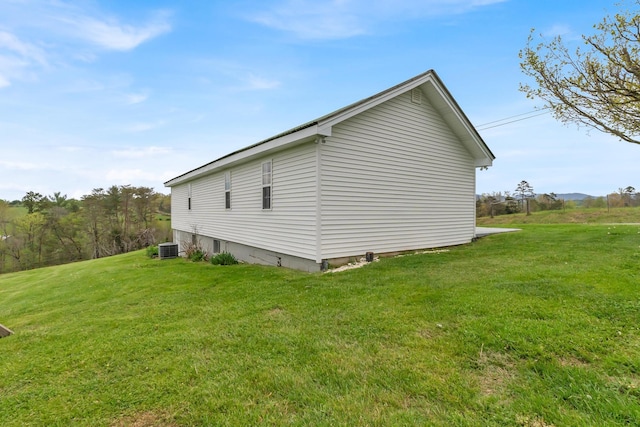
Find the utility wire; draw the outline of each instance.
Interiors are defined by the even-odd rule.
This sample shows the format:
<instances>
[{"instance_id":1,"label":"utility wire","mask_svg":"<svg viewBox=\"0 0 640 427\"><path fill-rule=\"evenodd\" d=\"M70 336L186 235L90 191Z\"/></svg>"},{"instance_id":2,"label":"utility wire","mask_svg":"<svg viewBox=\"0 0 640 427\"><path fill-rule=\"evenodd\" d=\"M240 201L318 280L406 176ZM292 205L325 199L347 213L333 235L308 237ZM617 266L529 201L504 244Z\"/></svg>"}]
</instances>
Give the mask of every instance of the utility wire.
<instances>
[{"instance_id":1,"label":"utility wire","mask_svg":"<svg viewBox=\"0 0 640 427\"><path fill-rule=\"evenodd\" d=\"M475 127L479 130L484 130L493 128L528 119L543 115L548 113L548 107L543 107L541 110L531 111L507 117L497 120L478 125ZM522 116L528 116L513 120L509 120L518 117Z\"/></svg>"},{"instance_id":2,"label":"utility wire","mask_svg":"<svg viewBox=\"0 0 640 427\"><path fill-rule=\"evenodd\" d=\"M492 126L483 127L482 129L477 129L480 130L485 130L497 127L503 126L508 124L525 120L529 119L546 114L547 114L546 110L545 112L540 112L540 113L529 116L514 120L502 123L496 124Z\"/></svg>"}]
</instances>

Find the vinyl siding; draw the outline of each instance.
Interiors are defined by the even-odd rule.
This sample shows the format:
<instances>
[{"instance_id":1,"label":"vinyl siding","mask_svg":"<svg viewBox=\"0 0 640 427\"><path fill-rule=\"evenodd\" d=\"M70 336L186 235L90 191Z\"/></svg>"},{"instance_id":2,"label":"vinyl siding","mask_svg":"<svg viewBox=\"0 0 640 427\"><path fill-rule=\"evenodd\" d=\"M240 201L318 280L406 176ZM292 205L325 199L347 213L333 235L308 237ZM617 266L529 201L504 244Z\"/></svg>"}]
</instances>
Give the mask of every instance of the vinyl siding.
<instances>
[{"instance_id":1,"label":"vinyl siding","mask_svg":"<svg viewBox=\"0 0 640 427\"><path fill-rule=\"evenodd\" d=\"M411 103L411 96L408 92L334 126L332 135L322 147L322 183L321 190L322 240L321 244L322 258L336 258L361 254L370 251L381 253L458 244L470 241L474 235L475 217L475 170L472 158L424 96L421 104Z\"/></svg>"},{"instance_id":2,"label":"vinyl siding","mask_svg":"<svg viewBox=\"0 0 640 427\"><path fill-rule=\"evenodd\" d=\"M172 187L172 221L174 229L189 232L197 230L197 234L309 259L316 259L316 202L317 196L315 175L316 165L316 144L308 143L269 156L251 161L192 181L192 211L187 211L186 193L187 183ZM272 160L272 210L262 210L262 162ZM224 196L224 174L228 169L231 173L231 209L225 209Z\"/></svg>"}]
</instances>

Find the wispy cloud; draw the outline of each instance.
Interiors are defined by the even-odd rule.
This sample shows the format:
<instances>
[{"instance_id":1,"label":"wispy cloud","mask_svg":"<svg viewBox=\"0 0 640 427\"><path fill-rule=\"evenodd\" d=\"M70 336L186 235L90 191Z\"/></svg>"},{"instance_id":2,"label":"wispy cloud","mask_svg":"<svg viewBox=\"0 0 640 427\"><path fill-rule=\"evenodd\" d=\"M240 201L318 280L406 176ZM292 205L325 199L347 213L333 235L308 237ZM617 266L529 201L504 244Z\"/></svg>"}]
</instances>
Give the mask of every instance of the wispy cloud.
<instances>
[{"instance_id":1,"label":"wispy cloud","mask_svg":"<svg viewBox=\"0 0 640 427\"><path fill-rule=\"evenodd\" d=\"M22 162L4 161L0 161L0 167L5 168L11 170L20 170L27 171L39 169L40 167L36 164L28 162Z\"/></svg>"},{"instance_id":2,"label":"wispy cloud","mask_svg":"<svg viewBox=\"0 0 640 427\"><path fill-rule=\"evenodd\" d=\"M159 127L164 125L165 121L157 121L153 122L141 122L135 123L125 128L126 132L142 132L151 130Z\"/></svg>"},{"instance_id":3,"label":"wispy cloud","mask_svg":"<svg viewBox=\"0 0 640 427\"><path fill-rule=\"evenodd\" d=\"M129 184L132 182L139 182L143 181L155 183L161 182L162 177L158 174L140 169L112 169L107 171L105 177L108 182L114 182L120 184Z\"/></svg>"},{"instance_id":4,"label":"wispy cloud","mask_svg":"<svg viewBox=\"0 0 640 427\"><path fill-rule=\"evenodd\" d=\"M24 41L19 38L14 34L7 31L0 31L0 88L5 87L10 85L12 80L29 77L31 73L28 70L34 67L42 68L48 66L43 49Z\"/></svg>"},{"instance_id":5,"label":"wispy cloud","mask_svg":"<svg viewBox=\"0 0 640 427\"><path fill-rule=\"evenodd\" d=\"M548 37L565 36L570 35L573 33L571 29L568 25L560 24L556 24L551 27L547 29L545 29L542 33L543 36Z\"/></svg>"},{"instance_id":6,"label":"wispy cloud","mask_svg":"<svg viewBox=\"0 0 640 427\"><path fill-rule=\"evenodd\" d=\"M137 104L143 102L147 99L148 99L148 95L144 93L129 93L131 94L126 94L126 103L129 104Z\"/></svg>"},{"instance_id":7,"label":"wispy cloud","mask_svg":"<svg viewBox=\"0 0 640 427\"><path fill-rule=\"evenodd\" d=\"M272 28L293 33L302 38L309 39L338 39L356 36L366 32L365 23L355 14L356 10L348 2L337 0L326 2L321 2L298 0L288 0L269 10L253 15L250 20Z\"/></svg>"},{"instance_id":8,"label":"wispy cloud","mask_svg":"<svg viewBox=\"0 0 640 427\"><path fill-rule=\"evenodd\" d=\"M129 51L154 38L171 31L170 13L166 11L152 12L148 18L141 22L122 22L122 19L95 9L89 9L89 3L79 5L58 0L45 2L30 2L23 5L13 2L0 2L0 88L8 86L14 81L23 80L34 80L43 68L65 66L73 62L94 62L102 50Z\"/></svg>"},{"instance_id":9,"label":"wispy cloud","mask_svg":"<svg viewBox=\"0 0 640 427\"><path fill-rule=\"evenodd\" d=\"M225 88L235 91L268 90L276 89L282 85L281 81L265 76L260 70L256 71L258 68L236 61L224 60L207 58L198 61L192 66L208 74L198 79L202 84L209 85L225 80ZM211 77L215 74L224 78L222 79Z\"/></svg>"},{"instance_id":10,"label":"wispy cloud","mask_svg":"<svg viewBox=\"0 0 640 427\"><path fill-rule=\"evenodd\" d=\"M79 152L83 150L83 148L78 146L74 146L68 145L70 146L57 146L56 149L63 152L70 153L74 153Z\"/></svg>"},{"instance_id":11,"label":"wispy cloud","mask_svg":"<svg viewBox=\"0 0 640 427\"><path fill-rule=\"evenodd\" d=\"M377 24L400 19L405 20L421 19L420 18L464 13L477 8L504 2L509 0L326 0L322 1L312 0L282 0L273 7L253 14L247 19L271 28L292 33L302 39L342 39L371 33Z\"/></svg>"},{"instance_id":12,"label":"wispy cloud","mask_svg":"<svg viewBox=\"0 0 640 427\"><path fill-rule=\"evenodd\" d=\"M253 74L249 74L246 79L247 85L247 90L267 90L276 88L280 86L282 82L270 79L259 76Z\"/></svg>"},{"instance_id":13,"label":"wispy cloud","mask_svg":"<svg viewBox=\"0 0 640 427\"><path fill-rule=\"evenodd\" d=\"M45 66L47 64L44 53L42 49L29 43L20 40L16 35L6 31L0 31L0 48L14 53L21 57L38 63Z\"/></svg>"},{"instance_id":14,"label":"wispy cloud","mask_svg":"<svg viewBox=\"0 0 640 427\"><path fill-rule=\"evenodd\" d=\"M163 155L161 156L167 155L171 153L171 149L165 147L149 146L151 147L135 148L130 148L122 150L116 150L112 151L112 155L119 158L137 159L142 158L146 158L154 156Z\"/></svg>"},{"instance_id":15,"label":"wispy cloud","mask_svg":"<svg viewBox=\"0 0 640 427\"><path fill-rule=\"evenodd\" d=\"M135 48L141 44L147 41L171 30L171 26L168 21L169 14L166 12L157 12L149 22L140 26L136 26L122 23L114 18L103 18L80 15L59 17L58 19L68 25L68 31L78 39L83 39L95 45L111 50L127 51Z\"/></svg>"}]
</instances>

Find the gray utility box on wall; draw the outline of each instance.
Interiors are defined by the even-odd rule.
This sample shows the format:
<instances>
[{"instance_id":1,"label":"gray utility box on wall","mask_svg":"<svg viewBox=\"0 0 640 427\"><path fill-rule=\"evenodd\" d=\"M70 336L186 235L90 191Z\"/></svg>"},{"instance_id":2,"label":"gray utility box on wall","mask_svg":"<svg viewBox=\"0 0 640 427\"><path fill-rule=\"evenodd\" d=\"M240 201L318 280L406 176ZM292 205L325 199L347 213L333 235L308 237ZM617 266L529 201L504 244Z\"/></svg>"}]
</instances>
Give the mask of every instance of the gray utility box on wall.
<instances>
[{"instance_id":1,"label":"gray utility box on wall","mask_svg":"<svg viewBox=\"0 0 640 427\"><path fill-rule=\"evenodd\" d=\"M169 243L162 243L158 245L158 255L159 259L167 259L174 258L178 257L178 243L167 242Z\"/></svg>"}]
</instances>

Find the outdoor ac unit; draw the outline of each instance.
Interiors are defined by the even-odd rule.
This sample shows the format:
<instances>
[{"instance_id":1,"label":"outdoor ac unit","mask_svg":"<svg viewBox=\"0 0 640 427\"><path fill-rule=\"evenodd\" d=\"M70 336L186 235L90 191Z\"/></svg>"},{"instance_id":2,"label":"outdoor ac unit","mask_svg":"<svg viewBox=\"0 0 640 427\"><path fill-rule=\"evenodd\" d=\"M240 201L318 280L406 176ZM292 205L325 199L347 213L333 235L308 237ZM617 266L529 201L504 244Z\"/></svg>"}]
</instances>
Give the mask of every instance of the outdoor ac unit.
<instances>
[{"instance_id":1,"label":"outdoor ac unit","mask_svg":"<svg viewBox=\"0 0 640 427\"><path fill-rule=\"evenodd\" d=\"M166 243L162 243L158 245L158 255L159 259L165 259L174 258L178 257L178 243L173 243L170 242Z\"/></svg>"}]
</instances>

